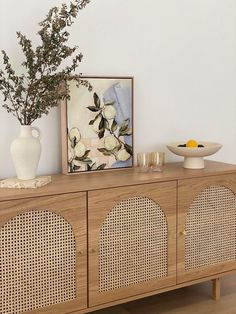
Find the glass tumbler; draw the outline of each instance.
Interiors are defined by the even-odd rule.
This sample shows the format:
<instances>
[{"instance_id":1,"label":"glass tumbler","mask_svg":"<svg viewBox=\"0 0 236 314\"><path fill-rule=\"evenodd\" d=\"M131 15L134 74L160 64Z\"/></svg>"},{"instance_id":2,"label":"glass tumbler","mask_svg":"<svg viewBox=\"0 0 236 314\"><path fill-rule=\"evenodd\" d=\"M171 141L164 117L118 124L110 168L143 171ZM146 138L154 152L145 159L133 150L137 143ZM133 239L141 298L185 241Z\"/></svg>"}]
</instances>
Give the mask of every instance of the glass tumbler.
<instances>
[{"instance_id":1,"label":"glass tumbler","mask_svg":"<svg viewBox=\"0 0 236 314\"><path fill-rule=\"evenodd\" d=\"M151 164L150 157L150 153L138 153L137 156L137 165L143 173L144 172L148 172L150 168Z\"/></svg>"},{"instance_id":2,"label":"glass tumbler","mask_svg":"<svg viewBox=\"0 0 236 314\"><path fill-rule=\"evenodd\" d=\"M152 171L162 172L163 171L163 167L165 163L165 153L163 152L153 152L149 155L151 155L150 160L151 158L150 164L151 162Z\"/></svg>"}]
</instances>

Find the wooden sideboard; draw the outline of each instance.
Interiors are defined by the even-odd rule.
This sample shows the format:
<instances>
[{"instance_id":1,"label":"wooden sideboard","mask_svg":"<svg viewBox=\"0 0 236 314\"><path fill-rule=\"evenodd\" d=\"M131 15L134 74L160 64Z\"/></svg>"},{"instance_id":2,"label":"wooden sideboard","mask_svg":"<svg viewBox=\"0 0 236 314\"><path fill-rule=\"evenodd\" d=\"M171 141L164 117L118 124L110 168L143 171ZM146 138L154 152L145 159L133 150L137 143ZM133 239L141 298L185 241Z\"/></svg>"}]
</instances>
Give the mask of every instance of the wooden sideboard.
<instances>
[{"instance_id":1,"label":"wooden sideboard","mask_svg":"<svg viewBox=\"0 0 236 314\"><path fill-rule=\"evenodd\" d=\"M180 163L166 164L163 173L140 173L138 169L132 169L75 175L71 176L53 175L51 184L40 189L24 190L0 189L0 314L32 313L73 313L81 314L208 280L213 280L213 297L220 298L220 285L219 278L236 270L236 166L207 160L205 170L191 170L183 169Z\"/></svg>"}]
</instances>

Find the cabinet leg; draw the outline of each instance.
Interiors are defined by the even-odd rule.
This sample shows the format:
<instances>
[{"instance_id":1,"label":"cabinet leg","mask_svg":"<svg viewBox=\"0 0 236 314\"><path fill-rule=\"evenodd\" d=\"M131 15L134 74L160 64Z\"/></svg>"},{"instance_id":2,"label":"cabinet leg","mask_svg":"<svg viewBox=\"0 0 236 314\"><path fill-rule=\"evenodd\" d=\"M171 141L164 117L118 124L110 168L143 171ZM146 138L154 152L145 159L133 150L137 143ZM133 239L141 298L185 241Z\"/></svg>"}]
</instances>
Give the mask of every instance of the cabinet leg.
<instances>
[{"instance_id":1,"label":"cabinet leg","mask_svg":"<svg viewBox=\"0 0 236 314\"><path fill-rule=\"evenodd\" d=\"M219 300L221 295L221 293L220 288L221 290L220 282L220 278L215 278L217 279L213 279L212 282L212 298L215 300Z\"/></svg>"}]
</instances>

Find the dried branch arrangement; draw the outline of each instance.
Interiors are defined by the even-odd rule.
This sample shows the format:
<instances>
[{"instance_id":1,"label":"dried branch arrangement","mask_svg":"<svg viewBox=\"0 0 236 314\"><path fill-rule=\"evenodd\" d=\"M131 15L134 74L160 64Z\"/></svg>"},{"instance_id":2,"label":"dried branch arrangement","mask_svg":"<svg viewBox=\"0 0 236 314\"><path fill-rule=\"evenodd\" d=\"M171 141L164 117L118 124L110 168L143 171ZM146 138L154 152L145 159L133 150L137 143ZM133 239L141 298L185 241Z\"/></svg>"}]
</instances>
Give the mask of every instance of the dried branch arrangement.
<instances>
[{"instance_id":1,"label":"dried branch arrangement","mask_svg":"<svg viewBox=\"0 0 236 314\"><path fill-rule=\"evenodd\" d=\"M69 35L68 28L73 24L79 13L91 0L76 0L67 5L62 3L61 7L53 7L48 13L45 19L39 24L41 28L38 32L42 43L37 47L33 47L32 41L20 32L17 32L17 37L25 57L25 59L22 65L24 69L23 74L17 75L11 65L10 60L6 52L2 50L4 68L0 70L0 90L4 97L4 102L3 107L17 118L21 125L29 125L44 114L48 114L51 108L57 106L60 100L66 99L70 98L68 85L63 83L72 80L77 80L78 85L84 85L90 90L92 89L91 85L86 81L80 78L80 75L76 75L75 71L78 67L83 57L77 46L71 47L67 45ZM69 66L63 67L63 61L69 59L71 60Z\"/></svg>"}]
</instances>

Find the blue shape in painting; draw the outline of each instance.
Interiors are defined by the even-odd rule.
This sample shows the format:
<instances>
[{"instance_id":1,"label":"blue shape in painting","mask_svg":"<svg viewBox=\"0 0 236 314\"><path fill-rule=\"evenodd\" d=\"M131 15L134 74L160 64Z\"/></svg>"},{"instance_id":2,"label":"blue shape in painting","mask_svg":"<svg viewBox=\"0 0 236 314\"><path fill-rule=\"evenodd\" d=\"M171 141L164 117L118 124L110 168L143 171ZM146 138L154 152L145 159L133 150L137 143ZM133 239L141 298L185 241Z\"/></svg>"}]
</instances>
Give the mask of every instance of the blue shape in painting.
<instances>
[{"instance_id":1,"label":"blue shape in painting","mask_svg":"<svg viewBox=\"0 0 236 314\"><path fill-rule=\"evenodd\" d=\"M133 128L132 127L132 101L131 88L122 88L119 82L118 82L114 84L109 88L109 89L104 92L103 99L104 103L114 102L114 106L116 110L117 114L116 119L118 125L121 125L123 121L129 118L130 120L129 127ZM129 160L125 161L116 161L112 166L112 167L117 168L124 167L128 167L132 166L132 156ZM125 136L124 139L126 144L132 146L132 136Z\"/></svg>"}]
</instances>

